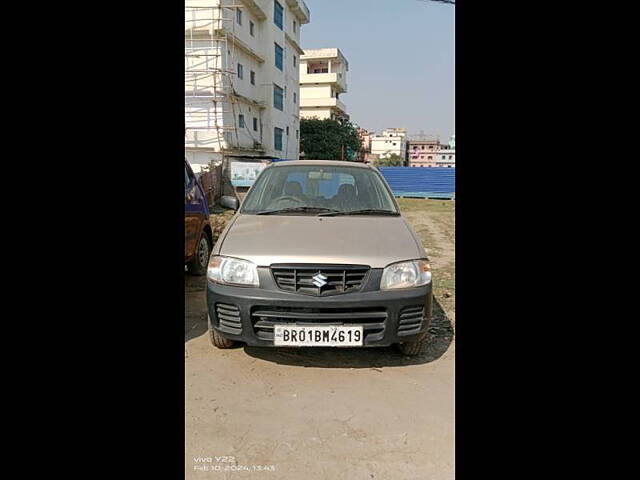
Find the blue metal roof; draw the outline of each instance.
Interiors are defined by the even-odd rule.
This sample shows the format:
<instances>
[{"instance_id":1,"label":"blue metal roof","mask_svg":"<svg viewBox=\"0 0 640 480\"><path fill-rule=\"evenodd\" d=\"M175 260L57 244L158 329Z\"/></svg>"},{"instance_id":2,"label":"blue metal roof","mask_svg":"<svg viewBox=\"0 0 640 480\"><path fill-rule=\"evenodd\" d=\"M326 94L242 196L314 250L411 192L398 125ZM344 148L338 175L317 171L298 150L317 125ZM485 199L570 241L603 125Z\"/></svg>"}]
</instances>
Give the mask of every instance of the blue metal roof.
<instances>
[{"instance_id":1,"label":"blue metal roof","mask_svg":"<svg viewBox=\"0 0 640 480\"><path fill-rule=\"evenodd\" d=\"M379 167L380 171L391 188L395 196L399 197L403 196L410 197L435 198L452 198L455 194L455 168L435 167L431 168L409 167Z\"/></svg>"}]
</instances>

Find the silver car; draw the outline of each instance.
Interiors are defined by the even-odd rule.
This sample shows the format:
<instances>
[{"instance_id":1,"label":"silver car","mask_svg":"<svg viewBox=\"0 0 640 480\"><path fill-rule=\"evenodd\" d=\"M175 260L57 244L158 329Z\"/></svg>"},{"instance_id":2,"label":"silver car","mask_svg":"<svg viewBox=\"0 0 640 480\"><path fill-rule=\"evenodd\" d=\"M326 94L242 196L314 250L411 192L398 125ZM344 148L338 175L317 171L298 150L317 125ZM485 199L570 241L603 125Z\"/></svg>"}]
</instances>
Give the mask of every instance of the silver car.
<instances>
[{"instance_id":1,"label":"silver car","mask_svg":"<svg viewBox=\"0 0 640 480\"><path fill-rule=\"evenodd\" d=\"M261 173L248 193L240 209L236 198L223 196L223 204L238 210L214 246L207 271L207 294L210 340L217 348L230 348L236 342L265 347L364 347L398 345L403 353L413 356L421 353L426 342L432 309L432 278L426 252L416 234L404 218L386 182L377 169L359 163L331 161L287 161L272 164Z\"/></svg>"}]
</instances>

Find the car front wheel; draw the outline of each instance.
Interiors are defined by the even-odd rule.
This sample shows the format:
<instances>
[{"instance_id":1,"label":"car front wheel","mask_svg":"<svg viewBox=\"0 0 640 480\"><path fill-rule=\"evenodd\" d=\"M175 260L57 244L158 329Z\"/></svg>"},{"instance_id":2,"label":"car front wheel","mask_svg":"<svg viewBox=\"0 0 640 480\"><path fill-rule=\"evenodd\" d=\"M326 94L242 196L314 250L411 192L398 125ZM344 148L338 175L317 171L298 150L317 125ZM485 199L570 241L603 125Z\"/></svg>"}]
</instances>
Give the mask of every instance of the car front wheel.
<instances>
[{"instance_id":1,"label":"car front wheel","mask_svg":"<svg viewBox=\"0 0 640 480\"><path fill-rule=\"evenodd\" d=\"M225 338L212 327L210 317L208 317L208 331L211 344L216 347L220 349L228 349L234 346L235 342L232 340Z\"/></svg>"},{"instance_id":2,"label":"car front wheel","mask_svg":"<svg viewBox=\"0 0 640 480\"><path fill-rule=\"evenodd\" d=\"M188 271L193 275L201 276L206 274L208 265L211 248L207 235L204 231L198 243L194 258L188 264Z\"/></svg>"},{"instance_id":3,"label":"car front wheel","mask_svg":"<svg viewBox=\"0 0 640 480\"><path fill-rule=\"evenodd\" d=\"M400 343L398 346L400 350L404 355L411 356L416 356L422 354L426 350L426 346L428 342L429 338L429 334L425 331L417 340L408 342Z\"/></svg>"}]
</instances>

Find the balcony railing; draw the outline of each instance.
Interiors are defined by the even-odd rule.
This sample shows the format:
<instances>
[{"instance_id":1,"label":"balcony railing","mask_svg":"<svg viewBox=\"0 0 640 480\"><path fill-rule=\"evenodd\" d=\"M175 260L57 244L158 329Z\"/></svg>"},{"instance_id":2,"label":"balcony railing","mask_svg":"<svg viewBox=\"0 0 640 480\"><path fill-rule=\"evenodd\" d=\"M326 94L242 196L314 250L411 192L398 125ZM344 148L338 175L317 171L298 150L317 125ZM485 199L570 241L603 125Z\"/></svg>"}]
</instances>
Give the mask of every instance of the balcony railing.
<instances>
[{"instance_id":1,"label":"balcony railing","mask_svg":"<svg viewBox=\"0 0 640 480\"><path fill-rule=\"evenodd\" d=\"M306 73L302 72L300 75L300 84L325 83L330 83L335 84L339 86L339 93L346 92L347 88L347 84L345 76L341 73Z\"/></svg>"},{"instance_id":2,"label":"balcony railing","mask_svg":"<svg viewBox=\"0 0 640 480\"><path fill-rule=\"evenodd\" d=\"M343 102L336 98L304 98L300 100L300 108L309 107L318 107L335 108L342 111L342 112L346 112L346 106Z\"/></svg>"}]
</instances>

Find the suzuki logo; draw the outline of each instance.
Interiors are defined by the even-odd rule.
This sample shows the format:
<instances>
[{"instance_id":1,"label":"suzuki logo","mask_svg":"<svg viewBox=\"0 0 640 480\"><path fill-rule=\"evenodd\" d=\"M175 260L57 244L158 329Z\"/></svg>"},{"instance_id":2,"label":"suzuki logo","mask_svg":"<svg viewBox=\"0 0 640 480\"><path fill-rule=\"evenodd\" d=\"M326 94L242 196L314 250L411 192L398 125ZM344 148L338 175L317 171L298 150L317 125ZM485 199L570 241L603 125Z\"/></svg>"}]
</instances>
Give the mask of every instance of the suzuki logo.
<instances>
[{"instance_id":1,"label":"suzuki logo","mask_svg":"<svg viewBox=\"0 0 640 480\"><path fill-rule=\"evenodd\" d=\"M313 282L313 283L316 287L320 288L326 285L327 283L327 277L323 275L320 273L316 274L313 278L312 276Z\"/></svg>"}]
</instances>

